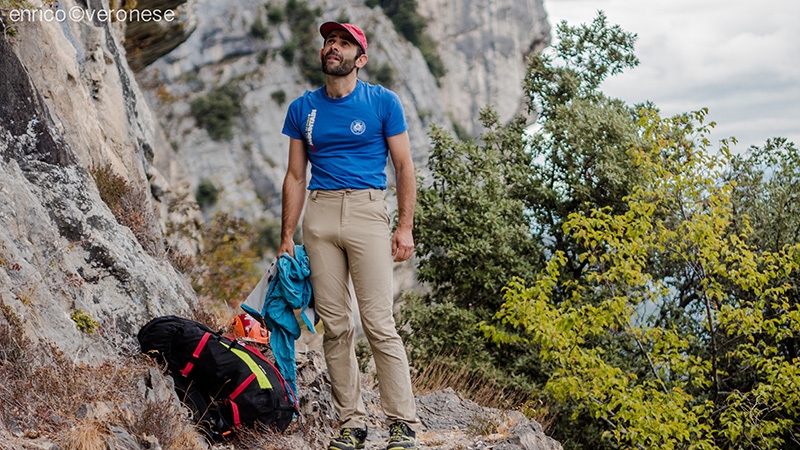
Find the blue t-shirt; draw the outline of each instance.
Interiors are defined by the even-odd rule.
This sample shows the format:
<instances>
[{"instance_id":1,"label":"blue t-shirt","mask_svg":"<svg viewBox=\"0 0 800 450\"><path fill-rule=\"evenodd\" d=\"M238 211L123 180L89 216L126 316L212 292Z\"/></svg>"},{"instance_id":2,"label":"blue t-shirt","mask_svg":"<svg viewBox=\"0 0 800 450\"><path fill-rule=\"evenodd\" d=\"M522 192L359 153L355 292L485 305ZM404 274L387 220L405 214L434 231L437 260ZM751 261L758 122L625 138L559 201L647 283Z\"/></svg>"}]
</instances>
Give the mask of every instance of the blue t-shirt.
<instances>
[{"instance_id":1,"label":"blue t-shirt","mask_svg":"<svg viewBox=\"0 0 800 450\"><path fill-rule=\"evenodd\" d=\"M395 93L379 85L374 85L358 80L353 92L342 98L331 98L326 94L325 86L313 91L309 91L292 102L287 112L282 132L289 137L305 141L308 158L311 164L311 178L308 190L320 190L386 188L386 168L388 153L386 138L397 135L408 129L401 102Z\"/></svg>"}]
</instances>

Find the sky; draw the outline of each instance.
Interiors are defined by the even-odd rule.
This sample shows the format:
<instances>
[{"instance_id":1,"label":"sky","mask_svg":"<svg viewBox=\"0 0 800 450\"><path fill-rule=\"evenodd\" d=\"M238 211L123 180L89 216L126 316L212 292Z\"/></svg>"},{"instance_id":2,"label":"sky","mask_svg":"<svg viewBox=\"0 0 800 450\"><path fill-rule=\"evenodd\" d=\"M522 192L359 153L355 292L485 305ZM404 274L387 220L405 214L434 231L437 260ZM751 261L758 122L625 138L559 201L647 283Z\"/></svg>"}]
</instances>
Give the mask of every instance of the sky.
<instances>
[{"instance_id":1,"label":"sky","mask_svg":"<svg viewBox=\"0 0 800 450\"><path fill-rule=\"evenodd\" d=\"M711 135L712 143L733 136L739 141L733 151L744 151L751 145L763 145L768 137L786 137L800 148L800 0L633 0L544 0L544 6L556 40L556 25L565 19L570 26L591 22L599 9L604 11L610 24L616 24L638 36L634 50L641 63L635 68L606 80L601 88L606 95L622 99L630 104L652 100L664 116L709 108L707 120L718 123Z\"/></svg>"}]
</instances>

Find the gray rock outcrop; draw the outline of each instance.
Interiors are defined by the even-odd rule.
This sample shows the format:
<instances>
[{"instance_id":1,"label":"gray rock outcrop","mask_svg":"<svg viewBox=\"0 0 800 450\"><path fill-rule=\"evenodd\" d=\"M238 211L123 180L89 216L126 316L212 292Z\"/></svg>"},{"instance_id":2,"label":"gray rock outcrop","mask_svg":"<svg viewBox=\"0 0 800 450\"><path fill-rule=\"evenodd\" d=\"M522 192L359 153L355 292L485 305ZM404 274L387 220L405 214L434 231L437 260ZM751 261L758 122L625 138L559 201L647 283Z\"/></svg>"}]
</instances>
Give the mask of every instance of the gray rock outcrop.
<instances>
[{"instance_id":1,"label":"gray rock outcrop","mask_svg":"<svg viewBox=\"0 0 800 450\"><path fill-rule=\"evenodd\" d=\"M175 198L168 181L153 164L160 147L156 141L156 125L120 49L120 28L108 22L33 20L13 24L13 34L4 27L0 39L0 179L0 301L22 320L23 326L33 340L54 342L75 361L98 361L113 356L119 347L132 344L139 327L153 316L169 313L189 314L196 299L190 287L164 257L164 243L158 215ZM101 197L88 169L96 165L108 165L134 188L143 190L141 212L152 211L142 229L150 236L147 251L128 227L121 226ZM149 194L156 182L165 188L158 198ZM59 2L60 8L85 8L71 1Z\"/></svg>"},{"instance_id":2,"label":"gray rock outcrop","mask_svg":"<svg viewBox=\"0 0 800 450\"><path fill-rule=\"evenodd\" d=\"M439 44L439 51L448 70L447 75L441 80L440 97L443 106L449 117L464 127L473 135L478 135L482 128L478 119L480 109L487 105L493 106L497 111L502 122L510 120L514 115L524 112L521 84L525 73L526 57L546 47L550 40L550 28L541 0L520 0L512 1L434 0L419 2L420 12L428 21L428 32Z\"/></svg>"}]
</instances>

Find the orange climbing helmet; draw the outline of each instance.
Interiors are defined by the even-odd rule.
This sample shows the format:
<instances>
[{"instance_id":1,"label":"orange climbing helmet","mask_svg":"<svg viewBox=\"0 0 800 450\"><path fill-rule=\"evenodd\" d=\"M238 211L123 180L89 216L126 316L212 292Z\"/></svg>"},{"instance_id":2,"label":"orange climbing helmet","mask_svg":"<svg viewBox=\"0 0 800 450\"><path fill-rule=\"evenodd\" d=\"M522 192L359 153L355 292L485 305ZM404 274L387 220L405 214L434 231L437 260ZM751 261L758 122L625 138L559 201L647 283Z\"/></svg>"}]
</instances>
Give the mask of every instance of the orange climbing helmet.
<instances>
[{"instance_id":1,"label":"orange climbing helmet","mask_svg":"<svg viewBox=\"0 0 800 450\"><path fill-rule=\"evenodd\" d=\"M229 327L229 332L232 336L235 339L262 344L269 344L269 331L259 323L256 319L245 313L244 313L234 317Z\"/></svg>"}]
</instances>

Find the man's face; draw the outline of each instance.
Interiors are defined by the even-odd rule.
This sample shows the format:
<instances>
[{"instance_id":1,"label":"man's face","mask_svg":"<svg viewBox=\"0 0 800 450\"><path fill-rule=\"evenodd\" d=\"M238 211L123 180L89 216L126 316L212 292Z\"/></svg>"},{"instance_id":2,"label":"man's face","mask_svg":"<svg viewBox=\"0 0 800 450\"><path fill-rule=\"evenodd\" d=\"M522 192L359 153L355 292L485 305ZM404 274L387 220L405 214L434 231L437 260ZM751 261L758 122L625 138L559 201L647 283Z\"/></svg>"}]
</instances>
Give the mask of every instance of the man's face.
<instances>
[{"instance_id":1,"label":"man's face","mask_svg":"<svg viewBox=\"0 0 800 450\"><path fill-rule=\"evenodd\" d=\"M324 46L320 52L322 69L325 74L336 76L344 76L348 75L355 69L359 46L348 33L340 30L334 30L326 38Z\"/></svg>"}]
</instances>

